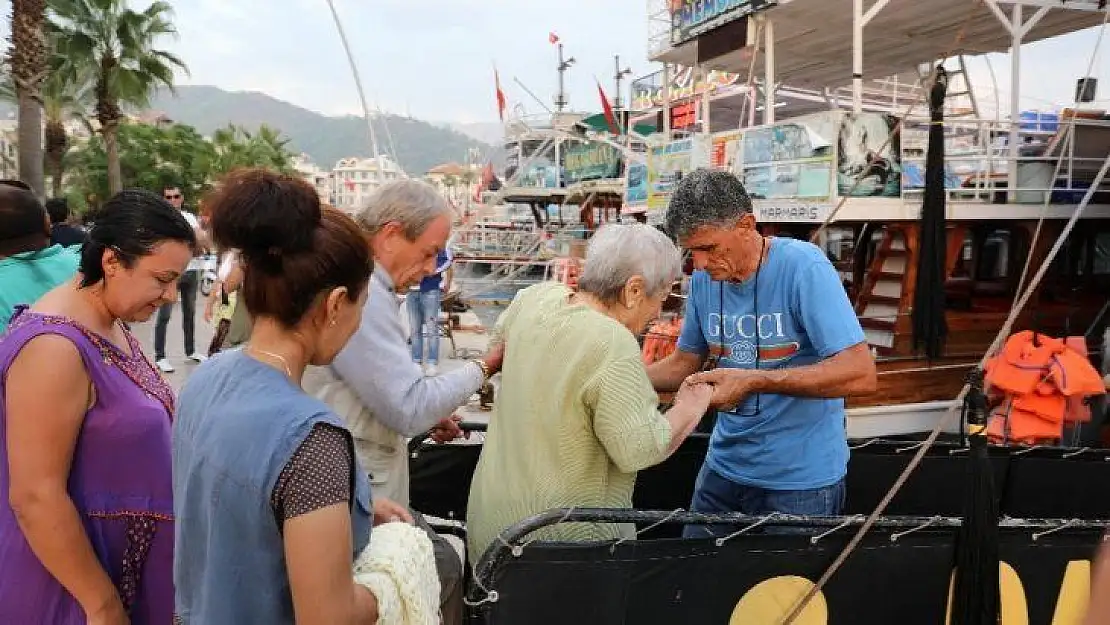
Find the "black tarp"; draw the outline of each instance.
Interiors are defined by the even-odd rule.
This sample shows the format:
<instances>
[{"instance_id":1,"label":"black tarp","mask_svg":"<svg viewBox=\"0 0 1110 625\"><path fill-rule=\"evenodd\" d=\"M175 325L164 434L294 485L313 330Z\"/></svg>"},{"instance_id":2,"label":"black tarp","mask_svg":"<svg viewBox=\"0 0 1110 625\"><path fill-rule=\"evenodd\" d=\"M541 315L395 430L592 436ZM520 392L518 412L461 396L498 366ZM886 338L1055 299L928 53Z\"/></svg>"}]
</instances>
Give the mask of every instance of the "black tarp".
<instances>
[{"instance_id":1,"label":"black tarp","mask_svg":"<svg viewBox=\"0 0 1110 625\"><path fill-rule=\"evenodd\" d=\"M1110 519L1110 451L1054 448L1031 449L996 447L990 448L1002 516L1018 518L1047 518ZM443 518L465 519L467 496L481 445L426 445L422 445L411 460L410 500L414 509ZM886 516L960 516L968 456L965 450L955 443L939 443L933 446L885 511ZM850 457L845 514L870 514L910 460L915 450L913 441L854 441ZM688 508L695 480L707 450L708 436L692 435L666 462L640 472L632 501L636 509L670 510ZM652 536L674 535L675 528L659 527Z\"/></svg>"},{"instance_id":2,"label":"black tarp","mask_svg":"<svg viewBox=\"0 0 1110 625\"><path fill-rule=\"evenodd\" d=\"M614 624L671 625L675 623L773 625L783 616L759 611L759 595L779 594L773 604L791 603L799 591L785 590L789 584L816 580L841 551L853 533L846 528L811 544L809 537L753 534L740 535L719 547L711 540L666 540L631 542L611 548L607 545L532 544L502 564L486 585L497 591L498 601L482 605L480 622L496 625ZM879 526L871 531L815 601L828 618L799 621L832 625L933 625L944 624L955 538L955 528L927 528L892 539L890 529ZM1007 583L1003 601L1008 610L1026 609L1031 623L1050 623L1060 596L1075 601L1087 580L1078 575L1062 588L1068 561L1090 559L1101 537L1097 530L1064 530L1034 539L1030 528L1007 528L1002 531L1002 558L1021 580L1020 589Z\"/></svg>"}]
</instances>

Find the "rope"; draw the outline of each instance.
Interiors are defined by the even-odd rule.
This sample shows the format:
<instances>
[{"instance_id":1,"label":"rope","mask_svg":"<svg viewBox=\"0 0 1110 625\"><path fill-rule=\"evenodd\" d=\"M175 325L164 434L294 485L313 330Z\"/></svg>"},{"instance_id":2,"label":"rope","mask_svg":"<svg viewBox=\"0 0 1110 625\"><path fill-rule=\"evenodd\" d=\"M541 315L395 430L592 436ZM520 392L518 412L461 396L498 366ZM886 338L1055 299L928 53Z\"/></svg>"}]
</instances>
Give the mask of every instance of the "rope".
<instances>
[{"instance_id":1,"label":"rope","mask_svg":"<svg viewBox=\"0 0 1110 625\"><path fill-rule=\"evenodd\" d=\"M866 533L880 516L938 438L945 422L962 404L969 391L969 385L965 383L948 413L941 417L896 481L838 557L790 613L782 625L790 625L812 599L826 584L859 544ZM980 360L978 368L983 369L1011 331L1014 323L1034 291L1039 285L1051 264L1110 169L1110 155L1108 155L1084 197L1029 285L1013 308L991 345ZM989 383L983 392L989 392Z\"/></svg>"},{"instance_id":2,"label":"rope","mask_svg":"<svg viewBox=\"0 0 1110 625\"><path fill-rule=\"evenodd\" d=\"M819 237L835 219L836 216L862 182L868 176L866 167L857 177L847 193L841 196L838 203L810 238L810 243L816 243ZM916 99L907 107L904 114L898 118L897 122L881 146L875 152L880 153L891 145L892 140L900 134L906 120L912 111L928 97L929 88L922 88ZM967 28L983 0L979 0L970 7L959 28L955 38L947 53L939 58L946 59L953 55L960 45L965 37ZM929 85L936 81L937 67L933 66L924 84ZM794 620L792 618L783 625L788 625Z\"/></svg>"},{"instance_id":3,"label":"rope","mask_svg":"<svg viewBox=\"0 0 1110 625\"><path fill-rule=\"evenodd\" d=\"M931 445L938 439L946 420L955 411L950 408L949 413L939 419L933 429L889 490L834 561L794 607L784 620L782 625L791 625L815 596L819 593L852 553L920 463ZM838 204L812 236L810 241L814 243L829 225L864 178L864 169L846 195L842 196ZM947 58L952 55L964 39L968 26L976 11L981 8L983 0L979 0L971 5L958 30L950 51L941 58ZM882 152L901 131L906 118L926 97L928 90L923 88L917 99L906 109L906 113L901 117L878 152ZM969 386L965 384L956 401L956 407L961 404ZM926 84L930 84L936 79L937 69L935 65L930 72L930 80ZM1004 325L1003 330L1008 335L1013 315ZM982 357L980 368L984 366L992 348ZM999 343L1000 334L993 343Z\"/></svg>"}]
</instances>

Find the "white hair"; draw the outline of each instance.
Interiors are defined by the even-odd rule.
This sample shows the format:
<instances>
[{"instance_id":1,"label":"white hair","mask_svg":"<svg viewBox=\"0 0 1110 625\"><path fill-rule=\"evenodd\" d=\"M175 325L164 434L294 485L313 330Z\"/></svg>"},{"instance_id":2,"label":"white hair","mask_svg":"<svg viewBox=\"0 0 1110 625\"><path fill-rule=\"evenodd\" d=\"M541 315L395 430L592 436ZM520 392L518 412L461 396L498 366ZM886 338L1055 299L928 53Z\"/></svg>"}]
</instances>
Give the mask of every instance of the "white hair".
<instances>
[{"instance_id":1,"label":"white hair","mask_svg":"<svg viewBox=\"0 0 1110 625\"><path fill-rule=\"evenodd\" d=\"M583 270L578 282L579 290L591 294L607 304L618 302L628 281L635 276L641 276L644 280L647 293L653 297L667 291L681 274L681 254L671 240L659 230L646 224L603 225L591 238L587 251Z\"/></svg>"},{"instance_id":2,"label":"white hair","mask_svg":"<svg viewBox=\"0 0 1110 625\"><path fill-rule=\"evenodd\" d=\"M376 189L366 202L353 216L357 223L367 232L373 236L389 223L394 222L401 225L406 238L413 241L422 234L433 221L442 216L452 216L452 211L443 196L429 183L414 179L401 179L386 184Z\"/></svg>"}]
</instances>

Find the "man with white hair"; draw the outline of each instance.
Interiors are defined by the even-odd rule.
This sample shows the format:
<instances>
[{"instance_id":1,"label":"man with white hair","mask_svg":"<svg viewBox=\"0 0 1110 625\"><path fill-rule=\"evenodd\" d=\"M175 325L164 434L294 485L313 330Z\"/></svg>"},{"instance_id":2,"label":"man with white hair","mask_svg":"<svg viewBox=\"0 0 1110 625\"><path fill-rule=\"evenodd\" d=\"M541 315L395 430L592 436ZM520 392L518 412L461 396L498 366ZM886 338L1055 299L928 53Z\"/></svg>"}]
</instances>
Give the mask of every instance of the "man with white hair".
<instances>
[{"instance_id":1,"label":"man with white hair","mask_svg":"<svg viewBox=\"0 0 1110 625\"><path fill-rule=\"evenodd\" d=\"M305 389L330 405L346 422L354 439L356 454L363 468L369 472L373 497L385 497L408 507L409 477L406 437L417 436L436 426L438 441L462 436L452 414L500 370L504 346L496 345L484 359L474 360L455 370L429 377L411 357L397 296L435 271L437 255L445 248L454 214L441 195L427 182L405 179L381 186L353 216L366 233L375 263L361 325L329 367L311 367L302 381ZM435 545L437 564L443 589L443 623L450 625L462 622L462 564L451 546L429 529Z\"/></svg>"}]
</instances>

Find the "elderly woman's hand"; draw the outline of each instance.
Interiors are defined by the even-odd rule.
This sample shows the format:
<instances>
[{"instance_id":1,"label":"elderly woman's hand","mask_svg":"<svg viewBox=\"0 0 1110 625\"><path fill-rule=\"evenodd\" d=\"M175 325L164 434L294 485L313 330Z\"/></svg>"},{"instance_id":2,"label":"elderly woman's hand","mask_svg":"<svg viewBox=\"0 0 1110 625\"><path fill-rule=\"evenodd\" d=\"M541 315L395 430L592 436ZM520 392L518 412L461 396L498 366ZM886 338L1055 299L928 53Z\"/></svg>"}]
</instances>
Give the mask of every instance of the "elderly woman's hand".
<instances>
[{"instance_id":1,"label":"elderly woman's hand","mask_svg":"<svg viewBox=\"0 0 1110 625\"><path fill-rule=\"evenodd\" d=\"M703 413L709 408L714 392L714 388L711 384L691 382L689 377L680 387L676 394L674 402L677 405L681 404L684 408L687 407L699 413Z\"/></svg>"},{"instance_id":2,"label":"elderly woman's hand","mask_svg":"<svg viewBox=\"0 0 1110 625\"><path fill-rule=\"evenodd\" d=\"M686 383L709 385L713 390L711 405L715 408L732 408L738 405L749 395L756 391L756 385L762 372L757 370L726 368L720 368L709 371L697 373L687 378Z\"/></svg>"},{"instance_id":3,"label":"elderly woman's hand","mask_svg":"<svg viewBox=\"0 0 1110 625\"><path fill-rule=\"evenodd\" d=\"M503 340L495 340L490 346L489 350L484 359L483 359L489 371L489 375L493 375L500 372L504 358L505 348L505 344Z\"/></svg>"}]
</instances>

